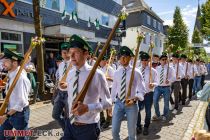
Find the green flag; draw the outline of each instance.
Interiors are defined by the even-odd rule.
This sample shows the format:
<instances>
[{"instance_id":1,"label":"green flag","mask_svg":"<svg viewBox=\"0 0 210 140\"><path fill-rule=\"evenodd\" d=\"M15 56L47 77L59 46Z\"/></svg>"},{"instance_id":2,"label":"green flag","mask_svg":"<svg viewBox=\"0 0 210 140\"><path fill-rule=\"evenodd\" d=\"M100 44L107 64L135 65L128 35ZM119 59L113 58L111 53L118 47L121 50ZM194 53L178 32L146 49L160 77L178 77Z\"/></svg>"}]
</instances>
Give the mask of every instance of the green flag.
<instances>
[{"instance_id":1,"label":"green flag","mask_svg":"<svg viewBox=\"0 0 210 140\"><path fill-rule=\"evenodd\" d=\"M91 25L91 20L89 16L88 26L90 29Z\"/></svg>"},{"instance_id":2,"label":"green flag","mask_svg":"<svg viewBox=\"0 0 210 140\"><path fill-rule=\"evenodd\" d=\"M76 11L73 11L72 14L72 20L73 18L75 22L78 23L78 15Z\"/></svg>"},{"instance_id":3,"label":"green flag","mask_svg":"<svg viewBox=\"0 0 210 140\"><path fill-rule=\"evenodd\" d=\"M96 19L94 23L95 26L98 31L100 28L100 24L98 19Z\"/></svg>"},{"instance_id":4,"label":"green flag","mask_svg":"<svg viewBox=\"0 0 210 140\"><path fill-rule=\"evenodd\" d=\"M62 14L62 17L61 17L63 21L65 19L67 15L66 10L64 10Z\"/></svg>"}]
</instances>

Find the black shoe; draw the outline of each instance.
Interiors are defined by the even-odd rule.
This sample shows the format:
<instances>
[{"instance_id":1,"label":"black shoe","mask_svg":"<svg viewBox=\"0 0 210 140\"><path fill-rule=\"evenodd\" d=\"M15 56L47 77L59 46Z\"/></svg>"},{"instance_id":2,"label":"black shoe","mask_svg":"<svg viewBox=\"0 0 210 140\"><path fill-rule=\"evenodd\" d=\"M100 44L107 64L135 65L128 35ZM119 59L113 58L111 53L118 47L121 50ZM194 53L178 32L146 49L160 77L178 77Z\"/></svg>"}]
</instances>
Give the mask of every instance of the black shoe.
<instances>
[{"instance_id":1,"label":"black shoe","mask_svg":"<svg viewBox=\"0 0 210 140\"><path fill-rule=\"evenodd\" d=\"M110 121L106 121L103 125L102 128L104 129L108 128L111 124L111 122Z\"/></svg>"},{"instance_id":2,"label":"black shoe","mask_svg":"<svg viewBox=\"0 0 210 140\"><path fill-rule=\"evenodd\" d=\"M136 129L137 135L142 133L142 127L137 127Z\"/></svg>"},{"instance_id":3,"label":"black shoe","mask_svg":"<svg viewBox=\"0 0 210 140\"><path fill-rule=\"evenodd\" d=\"M144 126L143 135L148 135L149 133L148 129L149 128L145 127Z\"/></svg>"}]
</instances>

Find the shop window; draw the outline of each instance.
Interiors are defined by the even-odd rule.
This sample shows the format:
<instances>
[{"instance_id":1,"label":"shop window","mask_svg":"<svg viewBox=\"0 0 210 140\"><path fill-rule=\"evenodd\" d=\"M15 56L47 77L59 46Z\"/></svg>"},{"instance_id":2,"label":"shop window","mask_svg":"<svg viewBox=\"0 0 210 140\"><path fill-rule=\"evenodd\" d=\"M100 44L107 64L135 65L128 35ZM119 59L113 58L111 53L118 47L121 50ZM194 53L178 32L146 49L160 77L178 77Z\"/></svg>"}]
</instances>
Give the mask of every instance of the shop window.
<instances>
[{"instance_id":1,"label":"shop window","mask_svg":"<svg viewBox=\"0 0 210 140\"><path fill-rule=\"evenodd\" d=\"M109 26L109 17L107 16L102 15L102 19L101 17L102 21L102 25Z\"/></svg>"},{"instance_id":2,"label":"shop window","mask_svg":"<svg viewBox=\"0 0 210 140\"><path fill-rule=\"evenodd\" d=\"M12 33L5 32L1 32L1 39L4 40L17 41L21 41L21 35L20 34Z\"/></svg>"}]
</instances>

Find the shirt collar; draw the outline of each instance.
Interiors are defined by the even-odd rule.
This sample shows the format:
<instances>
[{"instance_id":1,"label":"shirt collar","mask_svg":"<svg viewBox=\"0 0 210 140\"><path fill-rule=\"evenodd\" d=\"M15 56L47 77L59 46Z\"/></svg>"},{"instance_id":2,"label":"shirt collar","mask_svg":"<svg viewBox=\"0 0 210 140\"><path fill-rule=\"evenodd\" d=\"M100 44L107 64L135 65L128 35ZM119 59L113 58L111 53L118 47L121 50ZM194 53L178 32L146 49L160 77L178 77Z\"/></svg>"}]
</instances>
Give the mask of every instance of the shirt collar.
<instances>
[{"instance_id":1,"label":"shirt collar","mask_svg":"<svg viewBox=\"0 0 210 140\"><path fill-rule=\"evenodd\" d=\"M17 68L17 69L11 72L8 72L8 75L9 79L13 78L16 74L20 67L19 65Z\"/></svg>"},{"instance_id":2,"label":"shirt collar","mask_svg":"<svg viewBox=\"0 0 210 140\"><path fill-rule=\"evenodd\" d=\"M86 61L85 63L79 70L80 72L85 71L86 71L90 68L92 67L89 65L88 64Z\"/></svg>"},{"instance_id":3,"label":"shirt collar","mask_svg":"<svg viewBox=\"0 0 210 140\"><path fill-rule=\"evenodd\" d=\"M126 71L132 68L133 67L129 64L127 67L123 67L123 69L127 70Z\"/></svg>"}]
</instances>

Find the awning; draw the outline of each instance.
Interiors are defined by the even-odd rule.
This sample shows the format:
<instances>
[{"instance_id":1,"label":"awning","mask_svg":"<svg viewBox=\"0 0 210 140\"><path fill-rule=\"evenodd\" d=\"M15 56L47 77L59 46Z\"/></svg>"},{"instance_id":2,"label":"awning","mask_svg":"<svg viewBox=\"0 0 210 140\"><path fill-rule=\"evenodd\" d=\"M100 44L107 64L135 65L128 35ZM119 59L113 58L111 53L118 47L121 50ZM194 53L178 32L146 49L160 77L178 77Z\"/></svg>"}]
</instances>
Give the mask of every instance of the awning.
<instances>
[{"instance_id":1,"label":"awning","mask_svg":"<svg viewBox=\"0 0 210 140\"><path fill-rule=\"evenodd\" d=\"M45 35L54 36L66 37L70 37L71 35L75 34L79 35L88 39L92 39L95 38L95 33L90 31L87 31L79 29L74 28L61 25L55 25L53 26L45 27L44 32Z\"/></svg>"}]
</instances>

